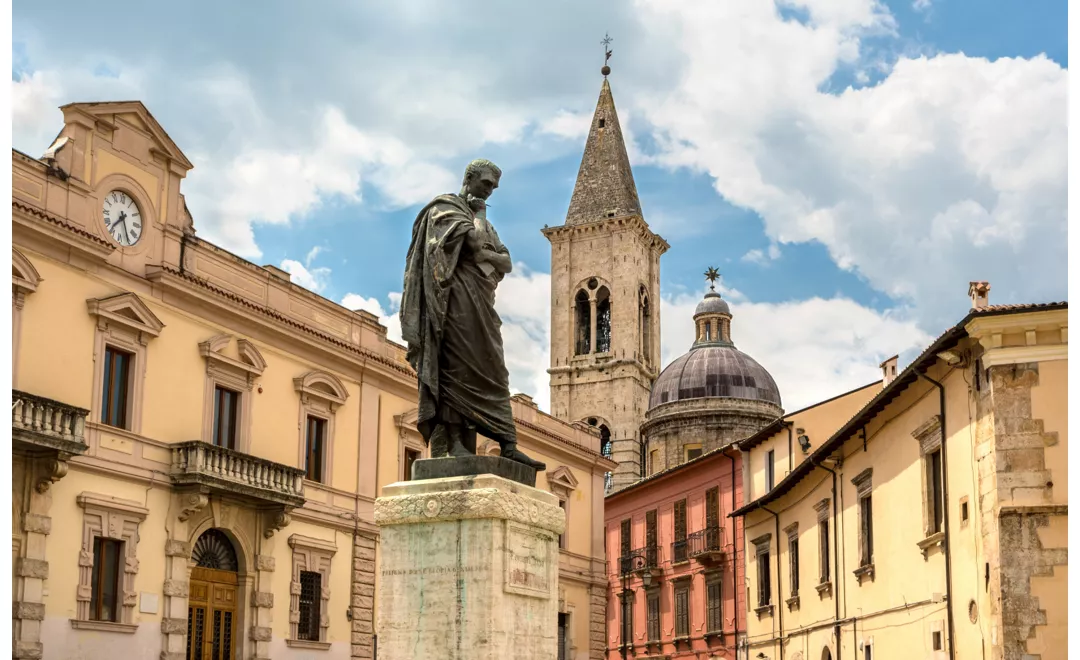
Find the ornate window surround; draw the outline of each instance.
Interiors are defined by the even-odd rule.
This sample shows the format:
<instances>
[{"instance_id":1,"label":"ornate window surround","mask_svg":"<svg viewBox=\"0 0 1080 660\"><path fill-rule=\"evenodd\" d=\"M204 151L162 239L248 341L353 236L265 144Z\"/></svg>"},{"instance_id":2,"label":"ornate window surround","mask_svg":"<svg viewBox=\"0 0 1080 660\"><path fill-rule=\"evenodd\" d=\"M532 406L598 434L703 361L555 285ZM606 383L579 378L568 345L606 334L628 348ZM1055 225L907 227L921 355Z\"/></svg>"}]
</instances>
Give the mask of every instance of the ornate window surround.
<instances>
[{"instance_id":1,"label":"ornate window surround","mask_svg":"<svg viewBox=\"0 0 1080 660\"><path fill-rule=\"evenodd\" d=\"M862 550L863 544L866 543L862 531L864 527L863 499L872 494L872 477L873 467L868 467L854 477L850 482L856 487L856 502L858 506L858 519L859 565L853 572L860 584L867 577L873 580L875 568L872 548L866 563L863 563ZM872 531L873 520L871 516L869 524Z\"/></svg>"},{"instance_id":2,"label":"ornate window surround","mask_svg":"<svg viewBox=\"0 0 1080 660\"><path fill-rule=\"evenodd\" d=\"M294 534L289 537L288 542L293 551L290 590L289 637L285 642L289 647L328 650L332 644L327 640L330 614L329 609L331 560L337 550L336 544L329 541ZM299 603L301 591L300 571L313 571L321 574L320 637L319 641L297 640L300 614Z\"/></svg>"},{"instance_id":3,"label":"ornate window surround","mask_svg":"<svg viewBox=\"0 0 1080 660\"><path fill-rule=\"evenodd\" d=\"M106 297L86 299L88 313L97 318L94 343L94 379L90 420L100 422L102 415L102 403L104 383L104 363L106 347L111 346L132 354L134 363L129 372L129 387L130 397L127 414L127 431L137 434L141 433L143 395L147 363L147 345L150 340L160 335L164 325L136 294L129 292Z\"/></svg>"},{"instance_id":4,"label":"ornate window surround","mask_svg":"<svg viewBox=\"0 0 1080 660\"><path fill-rule=\"evenodd\" d=\"M569 521L569 504L572 494L577 488L579 483L568 466L563 465L546 473L549 491L559 499L566 514L567 522ZM560 549L569 549L569 535L570 529L568 524L561 537Z\"/></svg>"},{"instance_id":5,"label":"ornate window surround","mask_svg":"<svg viewBox=\"0 0 1080 660\"><path fill-rule=\"evenodd\" d=\"M31 262L23 254L13 247L12 252L12 338L13 342L12 351L12 386L17 387L17 369L21 334L21 318L26 296L35 292L38 286L43 280Z\"/></svg>"},{"instance_id":6,"label":"ornate window surround","mask_svg":"<svg viewBox=\"0 0 1080 660\"><path fill-rule=\"evenodd\" d=\"M241 338L237 340L239 359L235 359L222 354L234 338L229 334L220 334L198 344L200 353L206 361L206 377L204 393L204 408L202 441L212 444L213 436L215 390L218 385L235 391L240 392L240 409L238 417L237 442L234 450L250 454L250 421L252 404L251 395L255 382L263 373L267 364L261 354L250 341Z\"/></svg>"},{"instance_id":7,"label":"ornate window surround","mask_svg":"<svg viewBox=\"0 0 1080 660\"><path fill-rule=\"evenodd\" d=\"M944 530L933 529L933 506L931 490L932 486L928 479L928 472L929 468L928 457L932 453L941 449L943 440L943 433L940 415L935 414L913 431L910 435L919 442L921 463L923 526L924 539L920 540L917 544L926 559L931 548L943 544L945 534ZM942 473L941 477L944 483L946 475ZM948 502L942 502L942 507L947 506Z\"/></svg>"},{"instance_id":8,"label":"ornate window surround","mask_svg":"<svg viewBox=\"0 0 1080 660\"><path fill-rule=\"evenodd\" d=\"M298 393L300 401L299 439L298 446L298 467L305 468L307 449L307 417L314 417L325 420L326 424L323 452L322 483L328 486L332 483L333 452L335 431L335 420L337 409L344 405L349 396L348 392L342 381L332 374L322 371L314 370L293 379L294 388Z\"/></svg>"},{"instance_id":9,"label":"ornate window surround","mask_svg":"<svg viewBox=\"0 0 1080 660\"><path fill-rule=\"evenodd\" d=\"M405 463L405 450L409 449L418 452L421 458L426 458L430 456L429 448L423 440L416 425L418 417L418 409L414 408L406 412L395 416L394 420L398 430L398 473L402 476ZM477 455L485 455L482 448L477 448Z\"/></svg>"},{"instance_id":10,"label":"ornate window surround","mask_svg":"<svg viewBox=\"0 0 1080 660\"><path fill-rule=\"evenodd\" d=\"M822 533L827 531L821 525L828 524L831 528L830 513L829 509L831 502L830 498L826 497L813 505L816 513L816 524L818 536L818 578L819 584L815 585L819 596L824 597L832 594L832 568L831 563L833 549L831 540L826 532L825 539L822 538ZM821 552L823 546L829 551L826 555Z\"/></svg>"},{"instance_id":11,"label":"ornate window surround","mask_svg":"<svg viewBox=\"0 0 1080 660\"><path fill-rule=\"evenodd\" d=\"M83 509L82 540L79 557L76 617L70 621L73 628L133 633L138 629L133 620L138 595L135 589L135 580L139 567L137 556L140 523L147 517L149 510L137 502L89 492L84 492L76 497L77 504ZM94 542L99 537L123 540L124 564L120 587L121 604L120 621L116 622L89 621L92 590L91 579L93 564Z\"/></svg>"}]
</instances>

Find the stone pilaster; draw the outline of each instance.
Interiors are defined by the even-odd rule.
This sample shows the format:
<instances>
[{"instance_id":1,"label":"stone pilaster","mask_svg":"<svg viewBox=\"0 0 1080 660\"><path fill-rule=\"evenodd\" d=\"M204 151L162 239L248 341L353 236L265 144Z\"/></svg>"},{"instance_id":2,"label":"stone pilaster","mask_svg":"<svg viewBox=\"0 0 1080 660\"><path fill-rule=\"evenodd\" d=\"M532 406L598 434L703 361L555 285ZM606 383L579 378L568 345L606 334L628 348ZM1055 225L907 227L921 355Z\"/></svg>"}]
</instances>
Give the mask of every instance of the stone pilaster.
<instances>
[{"instance_id":1,"label":"stone pilaster","mask_svg":"<svg viewBox=\"0 0 1080 660\"><path fill-rule=\"evenodd\" d=\"M589 612L589 660L601 660L605 657L606 647L606 621L607 587L594 585L589 588L590 607Z\"/></svg>"},{"instance_id":2,"label":"stone pilaster","mask_svg":"<svg viewBox=\"0 0 1080 660\"><path fill-rule=\"evenodd\" d=\"M374 660L374 639L375 555L376 538L363 532L354 533L351 590L352 633L351 646L351 657L366 660Z\"/></svg>"},{"instance_id":3,"label":"stone pilaster","mask_svg":"<svg viewBox=\"0 0 1080 660\"><path fill-rule=\"evenodd\" d=\"M23 537L16 562L13 589L13 658L28 659L43 657L43 645L41 637L41 628L44 617L43 593L45 581L48 577L47 539L51 532L51 519L48 515L51 505L51 489L47 486L37 488L35 484L43 483L54 471L49 461L28 459L25 464L24 478L13 486L22 490L23 509L21 531Z\"/></svg>"},{"instance_id":4,"label":"stone pilaster","mask_svg":"<svg viewBox=\"0 0 1080 660\"><path fill-rule=\"evenodd\" d=\"M269 554L268 541L264 540L261 544L261 551L268 554L258 554L255 559L253 592L251 598L251 623L249 633L251 656L256 660L262 660L270 658L270 653L269 649L272 635L273 608L274 602L272 590L272 580L276 565L275 558Z\"/></svg>"},{"instance_id":5,"label":"stone pilaster","mask_svg":"<svg viewBox=\"0 0 1080 660\"><path fill-rule=\"evenodd\" d=\"M191 550L187 542L171 538L166 540L164 551L165 555L165 579L163 585L161 632L163 636L161 660L183 660L186 656L186 643L189 587L188 572ZM188 525L180 524L173 527L173 535L181 532L175 528L182 527L185 534Z\"/></svg>"}]
</instances>

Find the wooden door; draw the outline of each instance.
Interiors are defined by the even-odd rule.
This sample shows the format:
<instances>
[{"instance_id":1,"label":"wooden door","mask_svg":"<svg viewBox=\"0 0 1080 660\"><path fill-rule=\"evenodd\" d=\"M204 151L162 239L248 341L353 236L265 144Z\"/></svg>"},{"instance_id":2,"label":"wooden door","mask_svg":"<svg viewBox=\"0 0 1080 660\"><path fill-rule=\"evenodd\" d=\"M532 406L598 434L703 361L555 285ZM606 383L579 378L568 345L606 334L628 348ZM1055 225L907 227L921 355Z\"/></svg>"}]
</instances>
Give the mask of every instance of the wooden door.
<instances>
[{"instance_id":1,"label":"wooden door","mask_svg":"<svg viewBox=\"0 0 1080 660\"><path fill-rule=\"evenodd\" d=\"M191 574L189 595L187 660L235 660L235 647L238 603L237 576L236 572L194 567Z\"/></svg>"}]
</instances>

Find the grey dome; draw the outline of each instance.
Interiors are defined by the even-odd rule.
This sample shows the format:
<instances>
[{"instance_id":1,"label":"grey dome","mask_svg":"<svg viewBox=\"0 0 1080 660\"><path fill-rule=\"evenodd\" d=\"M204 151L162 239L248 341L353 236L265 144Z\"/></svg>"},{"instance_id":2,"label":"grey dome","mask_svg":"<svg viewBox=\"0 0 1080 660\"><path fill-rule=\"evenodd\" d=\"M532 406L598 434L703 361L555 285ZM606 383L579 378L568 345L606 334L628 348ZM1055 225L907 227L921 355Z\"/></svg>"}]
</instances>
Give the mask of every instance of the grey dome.
<instances>
[{"instance_id":1,"label":"grey dome","mask_svg":"<svg viewBox=\"0 0 1080 660\"><path fill-rule=\"evenodd\" d=\"M726 314L730 315L730 310L726 301L721 298L721 296L713 291L709 291L704 298L697 306L694 314L695 318L700 315L705 314Z\"/></svg>"},{"instance_id":2,"label":"grey dome","mask_svg":"<svg viewBox=\"0 0 1080 660\"><path fill-rule=\"evenodd\" d=\"M653 385L649 405L650 410L662 404L688 399L712 397L724 397L765 401L781 407L781 400L778 388L770 373L751 357L731 346L699 345L675 360L664 369ZM710 304L709 298L698 306ZM723 303L726 310L726 304L718 299L711 299Z\"/></svg>"}]
</instances>

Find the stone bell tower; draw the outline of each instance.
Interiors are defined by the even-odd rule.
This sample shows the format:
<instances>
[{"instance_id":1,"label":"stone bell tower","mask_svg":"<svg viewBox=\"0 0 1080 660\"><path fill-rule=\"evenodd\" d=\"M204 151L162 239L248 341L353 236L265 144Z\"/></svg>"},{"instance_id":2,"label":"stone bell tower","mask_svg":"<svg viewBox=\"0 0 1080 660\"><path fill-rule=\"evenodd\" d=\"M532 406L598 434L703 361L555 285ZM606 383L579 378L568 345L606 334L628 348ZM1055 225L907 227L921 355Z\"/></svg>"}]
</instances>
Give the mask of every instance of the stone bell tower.
<instances>
[{"instance_id":1,"label":"stone bell tower","mask_svg":"<svg viewBox=\"0 0 1080 660\"><path fill-rule=\"evenodd\" d=\"M621 465L608 479L608 491L616 491L641 478L642 453L639 431L648 407L651 386L660 368L659 258L670 246L649 228L643 217L607 75L611 69L605 65L602 85L565 223L542 231L551 243L551 345L550 390L552 415L569 422L583 422L600 428L603 451Z\"/></svg>"}]
</instances>

